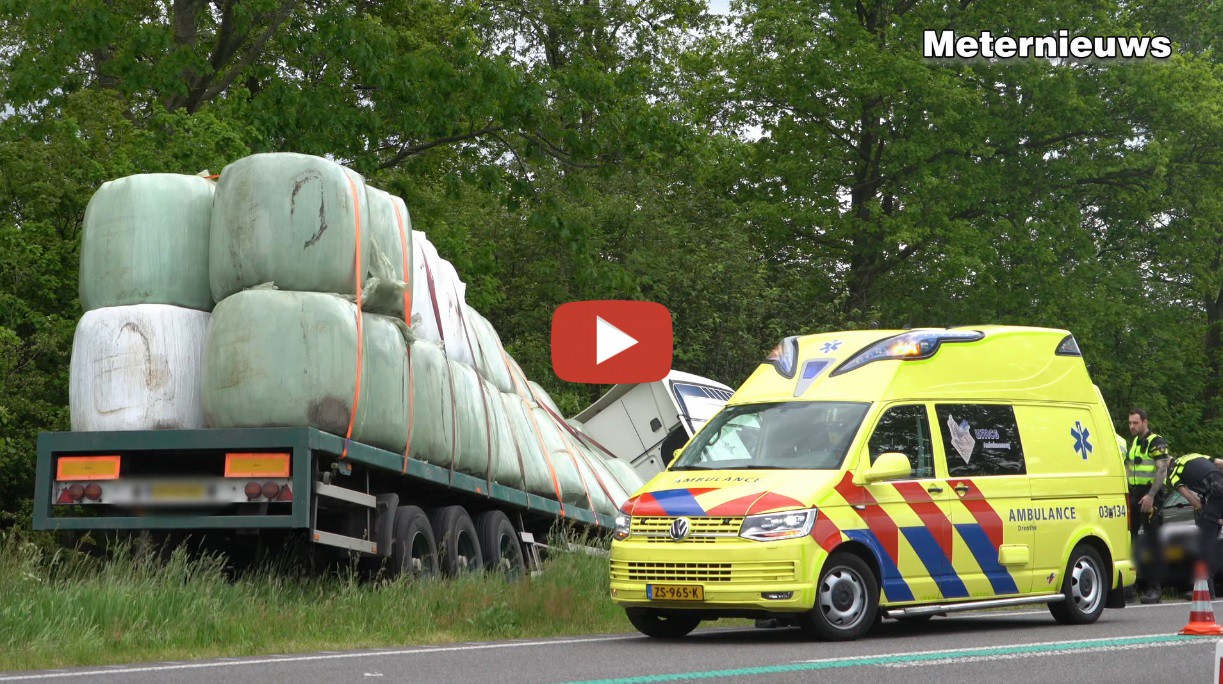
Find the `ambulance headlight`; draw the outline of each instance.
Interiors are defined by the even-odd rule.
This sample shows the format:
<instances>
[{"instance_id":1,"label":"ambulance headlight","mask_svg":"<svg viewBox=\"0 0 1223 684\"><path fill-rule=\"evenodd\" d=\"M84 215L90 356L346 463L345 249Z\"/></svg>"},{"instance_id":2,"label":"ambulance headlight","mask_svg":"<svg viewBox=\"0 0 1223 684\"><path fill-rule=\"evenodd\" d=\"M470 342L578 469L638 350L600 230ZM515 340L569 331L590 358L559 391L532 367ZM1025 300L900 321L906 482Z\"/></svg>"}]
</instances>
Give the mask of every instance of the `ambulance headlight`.
<instances>
[{"instance_id":1,"label":"ambulance headlight","mask_svg":"<svg viewBox=\"0 0 1223 684\"><path fill-rule=\"evenodd\" d=\"M624 540L630 535L631 527L631 516L625 513L619 513L615 519L615 525L614 538L617 540Z\"/></svg>"},{"instance_id":2,"label":"ambulance headlight","mask_svg":"<svg viewBox=\"0 0 1223 684\"><path fill-rule=\"evenodd\" d=\"M804 510L749 516L745 518L740 531L740 536L744 538L759 541L769 541L800 538L810 534L817 516L816 509Z\"/></svg>"}]
</instances>

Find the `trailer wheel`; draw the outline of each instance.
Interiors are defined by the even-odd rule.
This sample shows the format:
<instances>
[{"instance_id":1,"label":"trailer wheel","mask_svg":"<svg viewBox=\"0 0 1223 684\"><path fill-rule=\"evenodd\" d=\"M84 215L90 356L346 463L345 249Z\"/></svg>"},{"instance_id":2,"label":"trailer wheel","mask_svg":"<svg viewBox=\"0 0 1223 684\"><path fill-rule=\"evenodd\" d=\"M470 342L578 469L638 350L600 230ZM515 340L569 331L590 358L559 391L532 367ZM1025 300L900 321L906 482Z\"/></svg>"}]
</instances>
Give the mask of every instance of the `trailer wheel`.
<instances>
[{"instance_id":1,"label":"trailer wheel","mask_svg":"<svg viewBox=\"0 0 1223 684\"><path fill-rule=\"evenodd\" d=\"M416 506L409 505L396 507L392 535L392 547L388 565L388 569L393 577L404 575L412 577L422 577L436 575L438 571L438 557L437 548L431 523L423 510Z\"/></svg>"},{"instance_id":2,"label":"trailer wheel","mask_svg":"<svg viewBox=\"0 0 1223 684\"><path fill-rule=\"evenodd\" d=\"M438 549L441 570L447 575L451 576L480 570L484 565L479 541L474 524L463 506L454 505L434 509L429 515Z\"/></svg>"},{"instance_id":3,"label":"trailer wheel","mask_svg":"<svg viewBox=\"0 0 1223 684\"><path fill-rule=\"evenodd\" d=\"M492 510L479 515L476 522L476 527L486 569L503 574L512 579L519 577L525 569L525 563L517 532L510 520L502 511Z\"/></svg>"}]
</instances>

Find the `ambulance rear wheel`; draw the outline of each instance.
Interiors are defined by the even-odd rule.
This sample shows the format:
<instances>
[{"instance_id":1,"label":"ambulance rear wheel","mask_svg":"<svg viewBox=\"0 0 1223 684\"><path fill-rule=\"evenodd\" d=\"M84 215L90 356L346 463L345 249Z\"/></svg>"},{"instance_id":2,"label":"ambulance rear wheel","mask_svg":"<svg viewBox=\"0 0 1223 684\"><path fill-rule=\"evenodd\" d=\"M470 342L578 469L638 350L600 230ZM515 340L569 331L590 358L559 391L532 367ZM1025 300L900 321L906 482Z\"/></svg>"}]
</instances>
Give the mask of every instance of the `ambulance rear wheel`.
<instances>
[{"instance_id":1,"label":"ambulance rear wheel","mask_svg":"<svg viewBox=\"0 0 1223 684\"><path fill-rule=\"evenodd\" d=\"M1056 621L1063 624L1087 624L1095 622L1104 610L1106 597L1111 587L1109 575L1104 570L1105 566L1098 552L1091 545L1079 544L1072 552L1063 576L1062 589L1064 600L1049 604L1050 612Z\"/></svg>"},{"instance_id":2,"label":"ambulance rear wheel","mask_svg":"<svg viewBox=\"0 0 1223 684\"><path fill-rule=\"evenodd\" d=\"M815 607L798 618L799 625L808 636L830 641L851 640L863 635L876 623L879 615L879 588L875 575L863 560L854 554L840 552L832 554L826 562L816 587Z\"/></svg>"},{"instance_id":3,"label":"ambulance rear wheel","mask_svg":"<svg viewBox=\"0 0 1223 684\"><path fill-rule=\"evenodd\" d=\"M682 638L699 626L700 618L657 609L635 608L627 608L626 613L628 618L636 629L647 636L655 638Z\"/></svg>"}]
</instances>

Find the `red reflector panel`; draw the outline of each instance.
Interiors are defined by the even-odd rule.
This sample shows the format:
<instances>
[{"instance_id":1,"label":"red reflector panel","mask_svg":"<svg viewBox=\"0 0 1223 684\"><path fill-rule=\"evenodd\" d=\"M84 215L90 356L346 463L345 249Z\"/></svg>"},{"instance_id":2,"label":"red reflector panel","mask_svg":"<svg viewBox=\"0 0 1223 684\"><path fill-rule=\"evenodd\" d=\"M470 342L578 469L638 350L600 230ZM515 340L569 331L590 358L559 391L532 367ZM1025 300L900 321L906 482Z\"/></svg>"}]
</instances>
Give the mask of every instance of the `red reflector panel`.
<instances>
[{"instance_id":1,"label":"red reflector panel","mask_svg":"<svg viewBox=\"0 0 1223 684\"><path fill-rule=\"evenodd\" d=\"M290 476L290 453L226 453L224 477L255 478L285 478Z\"/></svg>"},{"instance_id":2,"label":"red reflector panel","mask_svg":"<svg viewBox=\"0 0 1223 684\"><path fill-rule=\"evenodd\" d=\"M115 455L102 456L60 457L57 462L57 480L106 480L117 479L120 474L120 455Z\"/></svg>"}]
</instances>

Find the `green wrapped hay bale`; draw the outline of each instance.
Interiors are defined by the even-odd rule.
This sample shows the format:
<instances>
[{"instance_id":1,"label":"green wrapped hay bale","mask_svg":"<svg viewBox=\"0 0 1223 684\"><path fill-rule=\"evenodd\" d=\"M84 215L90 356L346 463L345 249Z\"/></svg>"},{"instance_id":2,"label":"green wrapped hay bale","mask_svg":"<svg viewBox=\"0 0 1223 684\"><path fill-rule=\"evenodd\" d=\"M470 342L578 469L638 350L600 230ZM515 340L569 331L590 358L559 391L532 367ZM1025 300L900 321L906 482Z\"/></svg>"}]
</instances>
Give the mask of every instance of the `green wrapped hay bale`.
<instances>
[{"instance_id":1,"label":"green wrapped hay bale","mask_svg":"<svg viewBox=\"0 0 1223 684\"><path fill-rule=\"evenodd\" d=\"M360 249L363 272L370 260L371 227L364 181L359 174L326 159L298 153L255 154L230 164L222 171L213 205L208 264L212 297L218 302L244 289L272 281L281 290L356 295L355 252Z\"/></svg>"},{"instance_id":2,"label":"green wrapped hay bale","mask_svg":"<svg viewBox=\"0 0 1223 684\"><path fill-rule=\"evenodd\" d=\"M597 448L588 448L587 452L589 456L588 462L592 469L597 475L611 500L612 508L617 509L628 499L629 495L611 471L605 459Z\"/></svg>"},{"instance_id":3,"label":"green wrapped hay bale","mask_svg":"<svg viewBox=\"0 0 1223 684\"><path fill-rule=\"evenodd\" d=\"M412 233L410 219L406 205L402 199L378 189L366 186L369 209L370 251L369 261L365 268L367 276L378 280L378 287L368 294L363 304L364 310L404 318L405 300L410 306L412 294L409 279L412 273Z\"/></svg>"},{"instance_id":4,"label":"green wrapped hay bale","mask_svg":"<svg viewBox=\"0 0 1223 684\"><path fill-rule=\"evenodd\" d=\"M501 393L490 383L484 380L484 387L489 409L489 425L492 432L493 458L492 468L489 474L491 480L500 484L522 490L524 484L523 470L526 463L520 463L519 454L510 424L510 418Z\"/></svg>"},{"instance_id":5,"label":"green wrapped hay bale","mask_svg":"<svg viewBox=\"0 0 1223 684\"><path fill-rule=\"evenodd\" d=\"M411 366L412 400L411 413L413 420L410 455L414 458L445 467L449 466L454 448L454 405L452 398L449 362L438 344L425 340L417 340L411 344Z\"/></svg>"},{"instance_id":6,"label":"green wrapped hay bale","mask_svg":"<svg viewBox=\"0 0 1223 684\"><path fill-rule=\"evenodd\" d=\"M631 464L618 458L610 457L603 462L629 497L634 496L642 487L644 482L638 473Z\"/></svg>"},{"instance_id":7,"label":"green wrapped hay bale","mask_svg":"<svg viewBox=\"0 0 1223 684\"><path fill-rule=\"evenodd\" d=\"M600 475L595 475L592 455L580 445L575 445L571 443L570 453L574 459L596 512L608 515L615 515L615 506L604 487L610 490L605 477L600 484ZM589 504L580 504L588 508Z\"/></svg>"},{"instance_id":8,"label":"green wrapped hay bale","mask_svg":"<svg viewBox=\"0 0 1223 684\"><path fill-rule=\"evenodd\" d=\"M485 400L482 394L482 382L475 370L465 364L449 361L454 383L454 401L458 438L454 468L463 472L480 477L485 477L489 467L490 455L490 440L488 419L485 408Z\"/></svg>"},{"instance_id":9,"label":"green wrapped hay bale","mask_svg":"<svg viewBox=\"0 0 1223 684\"><path fill-rule=\"evenodd\" d=\"M555 421L542 409L536 408L532 410L547 449L547 460L555 473L561 489L562 502L588 508L590 504L586 495L586 489L575 458Z\"/></svg>"},{"instance_id":10,"label":"green wrapped hay bale","mask_svg":"<svg viewBox=\"0 0 1223 684\"><path fill-rule=\"evenodd\" d=\"M520 395L507 393L501 395L509 421L512 437L518 449L515 458L521 456L523 467L524 480L523 487L530 493L556 500L557 496L549 469L542 450L540 439L532 423L529 404Z\"/></svg>"},{"instance_id":11,"label":"green wrapped hay bale","mask_svg":"<svg viewBox=\"0 0 1223 684\"><path fill-rule=\"evenodd\" d=\"M354 396L357 354L356 308L338 295L253 289L226 298L214 309L205 344L203 362L203 398L206 421L210 427L310 426L341 436L347 433ZM352 439L400 453L407 438L407 358L404 326L393 319L364 313L362 380Z\"/></svg>"},{"instance_id":12,"label":"green wrapped hay bale","mask_svg":"<svg viewBox=\"0 0 1223 684\"><path fill-rule=\"evenodd\" d=\"M214 184L203 177L172 174L140 174L104 183L92 197L86 209L82 237L79 279L79 295L85 312L113 306L143 304L164 304L210 312L214 301L209 288L209 240Z\"/></svg>"}]
</instances>

